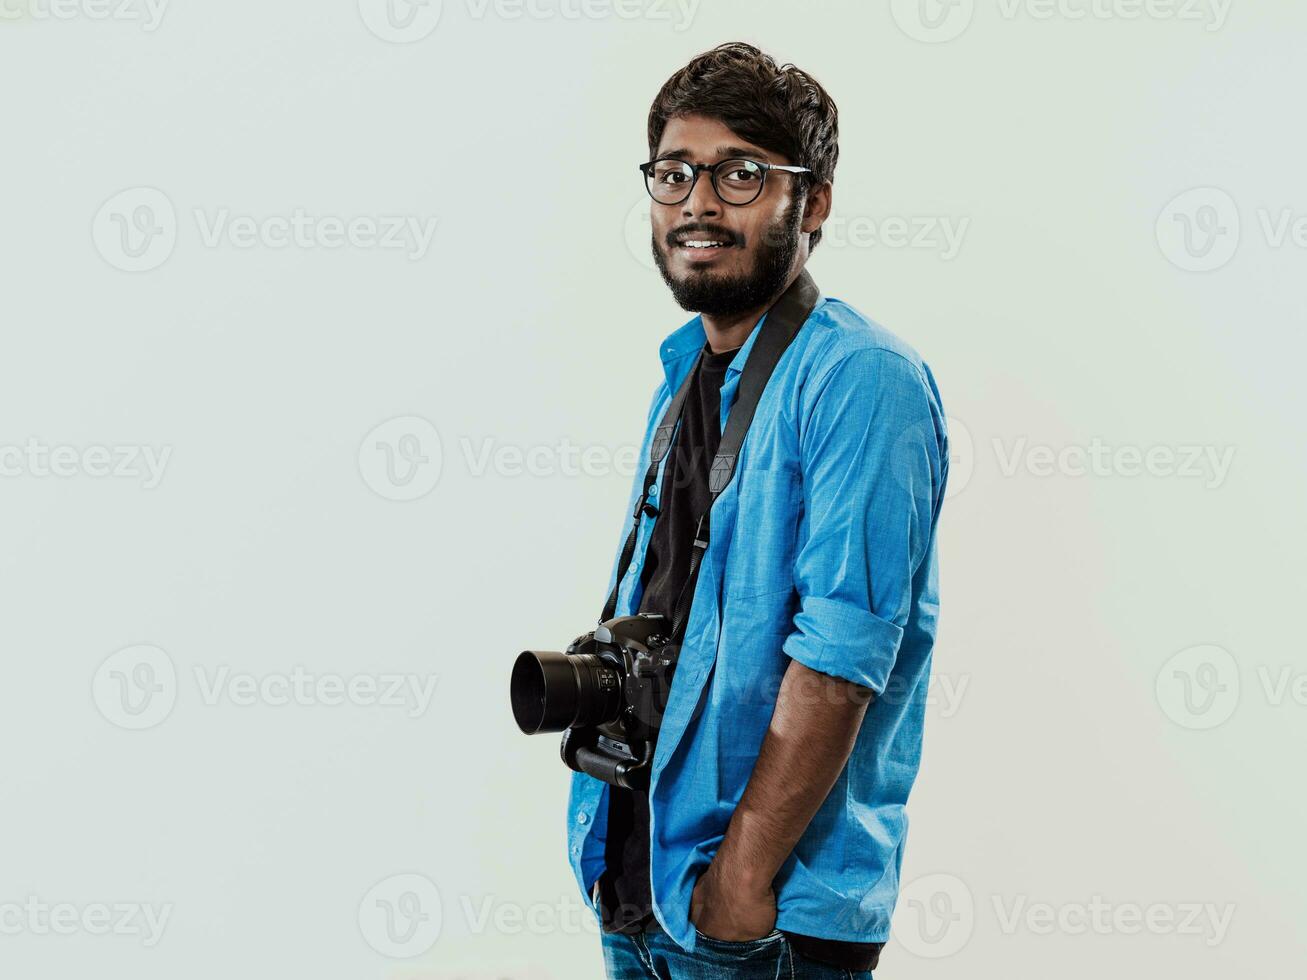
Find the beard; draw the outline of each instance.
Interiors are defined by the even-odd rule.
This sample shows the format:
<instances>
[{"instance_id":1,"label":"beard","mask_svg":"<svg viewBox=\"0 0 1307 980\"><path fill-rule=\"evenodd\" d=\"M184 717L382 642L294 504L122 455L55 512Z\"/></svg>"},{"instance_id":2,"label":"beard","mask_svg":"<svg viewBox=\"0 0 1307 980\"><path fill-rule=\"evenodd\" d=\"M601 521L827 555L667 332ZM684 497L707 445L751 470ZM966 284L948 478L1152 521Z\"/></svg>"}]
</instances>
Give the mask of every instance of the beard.
<instances>
[{"instance_id":1,"label":"beard","mask_svg":"<svg viewBox=\"0 0 1307 980\"><path fill-rule=\"evenodd\" d=\"M679 280L670 273L664 253L655 236L650 236L655 262L675 301L685 310L715 317L729 317L745 313L767 305L775 299L785 284L798 251L803 198L797 194L788 209L763 230L755 250L756 254L752 269L739 274L721 274L709 267L691 270Z\"/></svg>"}]
</instances>

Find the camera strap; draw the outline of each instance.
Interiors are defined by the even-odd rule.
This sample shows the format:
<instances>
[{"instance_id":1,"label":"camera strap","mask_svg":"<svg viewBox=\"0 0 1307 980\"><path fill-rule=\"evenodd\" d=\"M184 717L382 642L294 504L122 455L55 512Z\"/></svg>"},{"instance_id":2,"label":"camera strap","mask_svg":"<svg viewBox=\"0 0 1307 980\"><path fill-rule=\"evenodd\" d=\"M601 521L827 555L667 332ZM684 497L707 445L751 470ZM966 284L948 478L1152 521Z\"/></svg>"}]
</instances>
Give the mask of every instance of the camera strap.
<instances>
[{"instance_id":1,"label":"camera strap","mask_svg":"<svg viewBox=\"0 0 1307 980\"><path fill-rule=\"evenodd\" d=\"M822 294L807 270L803 269L765 314L759 334L747 358L735 400L729 411L725 428L709 474L710 500L697 525L687 578L679 594L672 620L672 639L678 638L688 615L698 571L709 542L708 515L714 502L731 481L741 447L761 396L781 356L822 298ZM660 464L670 449L684 404L696 373L692 368L677 390L654 435L642 492L632 516L632 526L623 547L613 588L604 608L600 623L614 617L620 587L634 554L641 516L657 517L658 511L649 501L650 492L656 481Z\"/></svg>"}]
</instances>

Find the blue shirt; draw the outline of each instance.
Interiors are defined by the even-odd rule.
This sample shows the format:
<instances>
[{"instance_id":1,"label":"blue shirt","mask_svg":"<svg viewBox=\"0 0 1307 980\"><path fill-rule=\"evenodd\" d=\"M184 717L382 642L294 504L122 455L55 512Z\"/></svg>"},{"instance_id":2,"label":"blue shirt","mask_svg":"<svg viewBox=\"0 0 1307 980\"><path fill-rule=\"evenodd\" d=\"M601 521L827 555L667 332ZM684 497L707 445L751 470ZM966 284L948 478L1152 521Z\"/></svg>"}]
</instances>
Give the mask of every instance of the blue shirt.
<instances>
[{"instance_id":1,"label":"blue shirt","mask_svg":"<svg viewBox=\"0 0 1307 980\"><path fill-rule=\"evenodd\" d=\"M746 785L769 725L782 678L790 660L875 690L847 765L774 880L779 929L832 940L886 942L897 894L907 826L905 805L919 765L924 712L938 612L938 576L935 535L947 477L948 451L945 417L932 373L913 348L846 302L823 296L778 363L742 446L734 478L712 506L710 544L704 557L655 753L650 784L651 881L655 916L670 936L689 951L697 940L689 916L692 887L714 857ZM592 907L594 886L603 869L608 784L588 775L573 772L568 807L569 856L577 881ZM700 315L666 337L659 350L665 375L655 388L626 514L638 501L656 425L707 340ZM654 519L640 523L633 560L619 590L616 616L639 609L640 574ZM723 428L762 319L728 367L720 395ZM619 564L615 557L605 597L612 589ZM622 526L617 555L631 527Z\"/></svg>"}]
</instances>

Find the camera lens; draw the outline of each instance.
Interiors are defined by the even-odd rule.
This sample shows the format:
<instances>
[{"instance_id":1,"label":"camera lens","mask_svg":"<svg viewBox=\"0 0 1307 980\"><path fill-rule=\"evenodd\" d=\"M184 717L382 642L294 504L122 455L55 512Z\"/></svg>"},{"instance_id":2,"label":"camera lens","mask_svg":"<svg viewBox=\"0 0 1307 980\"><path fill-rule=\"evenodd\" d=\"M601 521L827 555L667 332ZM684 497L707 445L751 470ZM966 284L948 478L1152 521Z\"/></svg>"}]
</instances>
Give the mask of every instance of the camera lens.
<instances>
[{"instance_id":1,"label":"camera lens","mask_svg":"<svg viewBox=\"0 0 1307 980\"><path fill-rule=\"evenodd\" d=\"M571 727L602 724L618 719L621 709L621 679L618 670L598 656L591 654L569 655L545 651L523 651L513 666L510 687L512 710L518 726L523 733L560 732Z\"/></svg>"}]
</instances>

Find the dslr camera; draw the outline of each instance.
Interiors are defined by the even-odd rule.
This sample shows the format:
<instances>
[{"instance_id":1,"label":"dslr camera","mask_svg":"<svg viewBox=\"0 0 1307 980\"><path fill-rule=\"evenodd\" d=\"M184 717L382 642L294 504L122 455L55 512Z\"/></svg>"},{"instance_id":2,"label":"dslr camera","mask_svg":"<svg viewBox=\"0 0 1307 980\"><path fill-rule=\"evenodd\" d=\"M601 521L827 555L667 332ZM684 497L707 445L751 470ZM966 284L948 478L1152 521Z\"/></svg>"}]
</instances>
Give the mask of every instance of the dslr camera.
<instances>
[{"instance_id":1,"label":"dslr camera","mask_svg":"<svg viewBox=\"0 0 1307 980\"><path fill-rule=\"evenodd\" d=\"M650 613L610 618L574 640L564 652L526 650L517 657L511 673L510 692L514 718L522 733L563 732L560 755L569 767L620 787L647 790L656 739L666 705L679 649L671 641L671 621L665 616Z\"/></svg>"}]
</instances>

